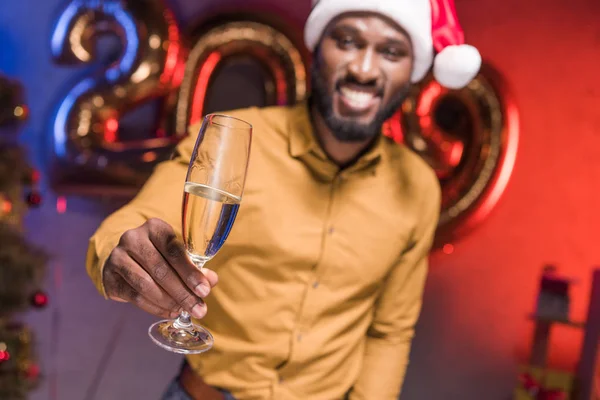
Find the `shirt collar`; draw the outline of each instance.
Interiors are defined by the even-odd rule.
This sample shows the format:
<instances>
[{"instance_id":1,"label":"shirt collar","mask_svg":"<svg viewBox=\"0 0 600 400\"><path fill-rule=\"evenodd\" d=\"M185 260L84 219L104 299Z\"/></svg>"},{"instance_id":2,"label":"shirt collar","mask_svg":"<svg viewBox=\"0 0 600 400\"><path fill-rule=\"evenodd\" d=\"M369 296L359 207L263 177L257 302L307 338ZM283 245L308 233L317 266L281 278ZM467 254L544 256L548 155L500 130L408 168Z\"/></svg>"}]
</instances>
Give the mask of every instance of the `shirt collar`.
<instances>
[{"instance_id":1,"label":"shirt collar","mask_svg":"<svg viewBox=\"0 0 600 400\"><path fill-rule=\"evenodd\" d=\"M303 101L294 107L290 118L288 127L289 131L289 145L290 155L295 158L301 157L312 151L325 155L318 143L314 135L309 110L309 106L307 101Z\"/></svg>"},{"instance_id":2,"label":"shirt collar","mask_svg":"<svg viewBox=\"0 0 600 400\"><path fill-rule=\"evenodd\" d=\"M305 159L311 156L317 158L323 162L335 165L327 156L315 137L311 121L308 101L303 101L294 107L290 118L288 127L289 131L289 152L292 157L301 159ZM375 142L368 151L359 158L356 163L346 169L350 172L360 170L369 167L377 165L379 162L383 153L384 141L383 135L379 135ZM338 168L335 166L337 173Z\"/></svg>"}]
</instances>

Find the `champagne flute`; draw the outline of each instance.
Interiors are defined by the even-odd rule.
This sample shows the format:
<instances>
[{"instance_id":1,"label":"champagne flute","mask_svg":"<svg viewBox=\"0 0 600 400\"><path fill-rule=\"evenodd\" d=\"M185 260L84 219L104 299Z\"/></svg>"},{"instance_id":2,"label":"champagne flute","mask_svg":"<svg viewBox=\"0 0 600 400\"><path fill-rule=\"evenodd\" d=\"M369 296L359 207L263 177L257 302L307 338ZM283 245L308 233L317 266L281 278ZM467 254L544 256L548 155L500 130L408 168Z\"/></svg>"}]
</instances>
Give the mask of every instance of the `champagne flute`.
<instances>
[{"instance_id":1,"label":"champagne flute","mask_svg":"<svg viewBox=\"0 0 600 400\"><path fill-rule=\"evenodd\" d=\"M234 222L242 197L247 173L253 127L245 121L229 116L218 114L209 114L204 119L191 158L184 187L182 214L182 232L185 245L189 258L200 271L205 263L215 256L226 240ZM150 327L148 332L153 341L162 348L179 354L195 354L204 352L212 348L214 340L210 332L192 321L188 312L183 311L176 320L165 320L157 322Z\"/></svg>"}]
</instances>

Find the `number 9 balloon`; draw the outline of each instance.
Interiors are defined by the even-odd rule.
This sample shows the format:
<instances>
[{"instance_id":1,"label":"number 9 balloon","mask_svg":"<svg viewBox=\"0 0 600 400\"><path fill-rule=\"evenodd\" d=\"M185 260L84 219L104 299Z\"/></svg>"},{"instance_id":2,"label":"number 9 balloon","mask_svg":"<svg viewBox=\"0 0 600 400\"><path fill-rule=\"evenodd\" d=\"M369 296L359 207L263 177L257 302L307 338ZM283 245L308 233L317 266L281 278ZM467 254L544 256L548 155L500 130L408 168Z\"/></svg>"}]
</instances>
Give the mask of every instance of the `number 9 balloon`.
<instances>
[{"instance_id":1,"label":"number 9 balloon","mask_svg":"<svg viewBox=\"0 0 600 400\"><path fill-rule=\"evenodd\" d=\"M180 31L172 14L161 1L117 0L74 0L64 10L55 24L51 39L51 50L54 61L59 64L72 64L91 63L97 59L96 48L100 35L116 35L122 43L122 53L117 61L105 66L93 76L84 78L74 86L61 103L55 117L52 131L53 161L59 172L53 178L54 186L64 187L76 183L79 192L82 184L90 189L122 187L126 190L141 185L157 162L166 157L180 138L166 133L158 126L143 139L126 140L118 125L124 114L151 100L162 99L162 109L157 121L161 125L172 94L181 83L186 55L181 39Z\"/></svg>"}]
</instances>

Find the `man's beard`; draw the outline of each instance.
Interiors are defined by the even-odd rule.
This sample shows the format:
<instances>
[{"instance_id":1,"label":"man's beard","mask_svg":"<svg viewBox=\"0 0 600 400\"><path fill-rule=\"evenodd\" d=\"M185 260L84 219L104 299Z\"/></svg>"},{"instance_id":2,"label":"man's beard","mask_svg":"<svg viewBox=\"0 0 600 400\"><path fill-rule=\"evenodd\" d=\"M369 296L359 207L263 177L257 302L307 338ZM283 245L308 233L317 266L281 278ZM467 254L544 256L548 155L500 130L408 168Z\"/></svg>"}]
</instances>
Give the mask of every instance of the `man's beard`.
<instances>
[{"instance_id":1,"label":"man's beard","mask_svg":"<svg viewBox=\"0 0 600 400\"><path fill-rule=\"evenodd\" d=\"M316 62L313 62L311 68L311 83L312 89L311 102L323 118L325 123L337 140L344 142L362 142L373 138L380 134L383 124L390 118L391 118L404 101L409 93L410 87L409 83L400 91L386 104L380 107L377 113L371 122L367 124L360 123L347 118L341 118L336 116L333 108L333 96L326 82L323 78ZM344 81L336 83L337 86Z\"/></svg>"}]
</instances>

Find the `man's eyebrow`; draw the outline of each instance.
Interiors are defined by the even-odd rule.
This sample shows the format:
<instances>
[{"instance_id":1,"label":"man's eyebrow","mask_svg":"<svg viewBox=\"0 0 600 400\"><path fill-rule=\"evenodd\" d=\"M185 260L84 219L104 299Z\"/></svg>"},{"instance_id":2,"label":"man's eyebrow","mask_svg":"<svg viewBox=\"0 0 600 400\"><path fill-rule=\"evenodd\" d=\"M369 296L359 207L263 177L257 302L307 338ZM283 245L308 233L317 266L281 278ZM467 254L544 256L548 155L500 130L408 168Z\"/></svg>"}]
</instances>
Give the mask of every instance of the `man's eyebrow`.
<instances>
[{"instance_id":1,"label":"man's eyebrow","mask_svg":"<svg viewBox=\"0 0 600 400\"><path fill-rule=\"evenodd\" d=\"M386 44L393 45L408 47L410 47L410 42L406 39L402 38L402 39L388 37L387 39L386 37Z\"/></svg>"},{"instance_id":2,"label":"man's eyebrow","mask_svg":"<svg viewBox=\"0 0 600 400\"><path fill-rule=\"evenodd\" d=\"M332 29L332 33L335 32L341 31L345 33L351 33L356 34L361 33L359 32L361 31L356 28L348 25L342 24L337 26L336 26Z\"/></svg>"}]
</instances>

